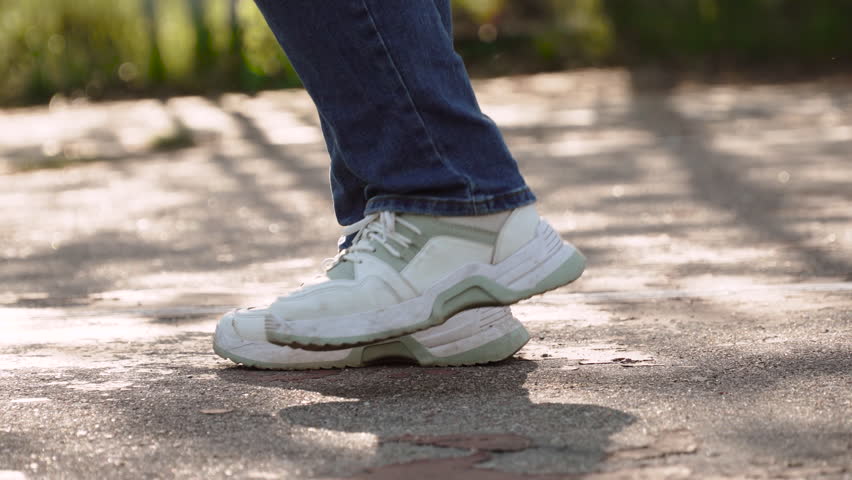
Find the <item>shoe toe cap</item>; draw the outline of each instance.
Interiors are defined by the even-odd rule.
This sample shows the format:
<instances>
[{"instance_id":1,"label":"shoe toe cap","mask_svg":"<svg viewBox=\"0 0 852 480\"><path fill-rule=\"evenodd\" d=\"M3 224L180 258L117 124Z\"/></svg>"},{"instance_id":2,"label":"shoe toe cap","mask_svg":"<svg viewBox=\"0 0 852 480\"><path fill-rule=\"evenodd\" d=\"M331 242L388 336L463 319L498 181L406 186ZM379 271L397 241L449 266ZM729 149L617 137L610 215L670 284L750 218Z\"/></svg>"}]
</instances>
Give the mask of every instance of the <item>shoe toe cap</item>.
<instances>
[{"instance_id":1,"label":"shoe toe cap","mask_svg":"<svg viewBox=\"0 0 852 480\"><path fill-rule=\"evenodd\" d=\"M265 309L239 309L227 313L219 321L216 328L214 343L214 351L222 357L245 365L271 369L304 369L342 367L348 365L345 361L351 350L344 350L320 352L301 350L269 343L265 337L265 320L267 312Z\"/></svg>"},{"instance_id":2,"label":"shoe toe cap","mask_svg":"<svg viewBox=\"0 0 852 480\"><path fill-rule=\"evenodd\" d=\"M217 336L228 337L237 340L252 342L266 342L266 334L265 321L267 313L267 309L247 308L242 309L237 309L227 313L221 318L217 326Z\"/></svg>"}]
</instances>

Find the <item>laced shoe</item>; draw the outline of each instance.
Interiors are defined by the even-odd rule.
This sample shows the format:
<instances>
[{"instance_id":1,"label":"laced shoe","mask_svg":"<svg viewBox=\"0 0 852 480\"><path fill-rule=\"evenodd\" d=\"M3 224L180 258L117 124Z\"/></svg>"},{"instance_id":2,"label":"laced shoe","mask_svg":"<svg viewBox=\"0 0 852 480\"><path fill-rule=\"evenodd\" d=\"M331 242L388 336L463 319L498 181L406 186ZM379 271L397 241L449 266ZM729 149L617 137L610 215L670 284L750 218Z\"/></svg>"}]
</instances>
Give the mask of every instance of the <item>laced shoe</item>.
<instances>
[{"instance_id":1,"label":"laced shoe","mask_svg":"<svg viewBox=\"0 0 852 480\"><path fill-rule=\"evenodd\" d=\"M455 315L443 324L419 332L376 344L346 349L323 351L310 351L272 344L266 341L248 340L242 337L238 329L235 312L226 313L217 326L213 346L215 352L221 357L243 365L262 369L299 370L356 367L391 361L403 361L422 366L459 366L484 364L503 360L511 356L526 344L529 338L527 331L517 319L513 317L508 307L469 309Z\"/></svg>"},{"instance_id":2,"label":"laced shoe","mask_svg":"<svg viewBox=\"0 0 852 480\"><path fill-rule=\"evenodd\" d=\"M532 205L483 217L441 217L385 212L369 215L364 220L344 229L344 235L357 232L352 245L331 261L325 277L321 281L279 298L268 307L236 310L233 322L243 338L310 350L336 350L366 345L412 333L442 324L455 314L470 308L508 305L569 283L579 278L585 268L585 258L575 247L563 241L551 226L539 216Z\"/></svg>"}]
</instances>

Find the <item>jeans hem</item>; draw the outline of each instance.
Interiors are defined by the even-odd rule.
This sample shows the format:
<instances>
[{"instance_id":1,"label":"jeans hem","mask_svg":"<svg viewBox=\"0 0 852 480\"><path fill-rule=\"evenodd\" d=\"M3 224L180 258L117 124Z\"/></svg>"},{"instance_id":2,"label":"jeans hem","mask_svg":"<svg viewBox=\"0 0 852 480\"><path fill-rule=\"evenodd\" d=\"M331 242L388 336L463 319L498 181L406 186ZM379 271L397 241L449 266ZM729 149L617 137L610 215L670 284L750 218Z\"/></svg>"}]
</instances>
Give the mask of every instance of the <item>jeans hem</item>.
<instances>
[{"instance_id":1,"label":"jeans hem","mask_svg":"<svg viewBox=\"0 0 852 480\"><path fill-rule=\"evenodd\" d=\"M462 216L485 215L513 209L534 203L537 199L527 185L502 194L479 196L468 199L453 199L424 196L390 195L381 195L371 198L367 203L364 215L385 211L437 216Z\"/></svg>"}]
</instances>

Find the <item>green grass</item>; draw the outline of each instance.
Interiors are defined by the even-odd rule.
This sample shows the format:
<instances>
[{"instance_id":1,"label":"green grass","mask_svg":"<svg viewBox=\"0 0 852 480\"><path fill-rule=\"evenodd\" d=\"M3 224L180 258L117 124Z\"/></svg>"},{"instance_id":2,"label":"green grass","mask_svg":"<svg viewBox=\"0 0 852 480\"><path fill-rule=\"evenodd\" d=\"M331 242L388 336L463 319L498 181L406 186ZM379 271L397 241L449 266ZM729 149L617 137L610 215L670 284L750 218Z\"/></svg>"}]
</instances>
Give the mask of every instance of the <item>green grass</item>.
<instances>
[{"instance_id":1,"label":"green grass","mask_svg":"<svg viewBox=\"0 0 852 480\"><path fill-rule=\"evenodd\" d=\"M457 46L471 70L482 75L524 73L581 66L646 64L698 71L774 67L810 72L815 68L852 68L852 1L822 0L607 0L453 0ZM0 107L48 102L55 94L94 99L191 94L210 95L226 91L246 91L297 86L301 83L252 0L0 0Z\"/></svg>"},{"instance_id":2,"label":"green grass","mask_svg":"<svg viewBox=\"0 0 852 480\"><path fill-rule=\"evenodd\" d=\"M191 147L197 145L190 129L182 124L178 124L170 133L164 134L156 137L150 141L149 148L151 151L158 152L172 151Z\"/></svg>"},{"instance_id":3,"label":"green grass","mask_svg":"<svg viewBox=\"0 0 852 480\"><path fill-rule=\"evenodd\" d=\"M112 156L108 157L95 155L83 155L62 151L55 155L18 160L11 163L10 173L20 173L51 169L60 169L104 161L119 161L131 155L123 157ZM150 153L174 151L195 146L197 143L190 129L178 122L170 132L162 134L153 138L148 142L146 151Z\"/></svg>"},{"instance_id":4,"label":"green grass","mask_svg":"<svg viewBox=\"0 0 852 480\"><path fill-rule=\"evenodd\" d=\"M68 167L92 163L109 160L101 157L70 157L63 154L51 157L42 157L21 161L16 161L12 166L12 173L21 173L30 172L38 170L59 169L63 169Z\"/></svg>"}]
</instances>

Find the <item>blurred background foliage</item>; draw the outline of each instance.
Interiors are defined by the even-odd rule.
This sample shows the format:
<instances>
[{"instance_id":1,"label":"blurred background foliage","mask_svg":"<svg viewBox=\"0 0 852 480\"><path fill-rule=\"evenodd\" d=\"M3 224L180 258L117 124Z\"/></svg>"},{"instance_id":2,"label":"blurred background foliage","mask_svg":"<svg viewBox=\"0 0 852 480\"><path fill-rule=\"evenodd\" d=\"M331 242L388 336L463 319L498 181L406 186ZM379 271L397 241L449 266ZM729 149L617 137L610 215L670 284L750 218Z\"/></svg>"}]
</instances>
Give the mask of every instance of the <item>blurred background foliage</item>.
<instances>
[{"instance_id":1,"label":"blurred background foliage","mask_svg":"<svg viewBox=\"0 0 852 480\"><path fill-rule=\"evenodd\" d=\"M712 76L727 72L759 70L793 73L845 69L852 65L852 0L512 0L455 0L456 46L475 76L502 75L591 66L651 66ZM197 94L299 86L299 81L251 0L0 0L0 105L21 105L48 101L55 95L91 99L192 93Z\"/></svg>"}]
</instances>

